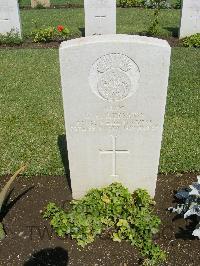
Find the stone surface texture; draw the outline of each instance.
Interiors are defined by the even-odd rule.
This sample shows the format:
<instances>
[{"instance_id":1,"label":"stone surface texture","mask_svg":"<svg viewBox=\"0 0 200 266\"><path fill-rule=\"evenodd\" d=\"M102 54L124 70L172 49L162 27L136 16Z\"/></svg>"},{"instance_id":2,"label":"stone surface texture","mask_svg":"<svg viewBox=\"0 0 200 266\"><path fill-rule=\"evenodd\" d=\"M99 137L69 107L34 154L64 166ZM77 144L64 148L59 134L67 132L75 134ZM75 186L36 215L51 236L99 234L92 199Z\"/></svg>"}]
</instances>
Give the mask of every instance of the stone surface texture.
<instances>
[{"instance_id":1,"label":"stone surface texture","mask_svg":"<svg viewBox=\"0 0 200 266\"><path fill-rule=\"evenodd\" d=\"M116 0L84 0L85 21L85 36L97 35L110 34L115 34L116 32Z\"/></svg>"},{"instance_id":2,"label":"stone surface texture","mask_svg":"<svg viewBox=\"0 0 200 266\"><path fill-rule=\"evenodd\" d=\"M190 36L196 33L200 33L200 0L183 0L182 5L181 23L180 24L179 38L183 38L187 36Z\"/></svg>"},{"instance_id":3,"label":"stone surface texture","mask_svg":"<svg viewBox=\"0 0 200 266\"><path fill-rule=\"evenodd\" d=\"M32 8L36 8L38 4L39 5L42 5L44 7L50 7L50 4L51 6L50 0L31 0L31 6Z\"/></svg>"},{"instance_id":4,"label":"stone surface texture","mask_svg":"<svg viewBox=\"0 0 200 266\"><path fill-rule=\"evenodd\" d=\"M19 10L18 1L16 0L0 0L0 34L5 34L11 31L12 30L16 33L18 33L20 37L21 35L21 26Z\"/></svg>"},{"instance_id":5,"label":"stone surface texture","mask_svg":"<svg viewBox=\"0 0 200 266\"><path fill-rule=\"evenodd\" d=\"M73 198L80 198L91 188L101 187L116 182L120 182L126 186L132 191L138 188L147 189L152 196L154 196L156 184L162 136L168 81L171 48L166 41L148 37L123 35L101 35L71 40L62 43L60 47L60 56L61 76L68 152Z\"/></svg>"}]
</instances>

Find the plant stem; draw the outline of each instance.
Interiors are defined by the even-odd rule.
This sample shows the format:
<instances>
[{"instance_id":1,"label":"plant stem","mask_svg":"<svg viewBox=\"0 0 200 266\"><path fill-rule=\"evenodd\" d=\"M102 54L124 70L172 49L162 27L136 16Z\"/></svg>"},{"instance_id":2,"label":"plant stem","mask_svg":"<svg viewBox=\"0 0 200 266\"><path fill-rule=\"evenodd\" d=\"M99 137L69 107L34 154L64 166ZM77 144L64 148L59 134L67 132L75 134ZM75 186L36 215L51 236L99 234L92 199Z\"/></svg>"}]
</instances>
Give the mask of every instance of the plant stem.
<instances>
[{"instance_id":1,"label":"plant stem","mask_svg":"<svg viewBox=\"0 0 200 266\"><path fill-rule=\"evenodd\" d=\"M0 223L0 241L4 239L6 235L4 230L3 225L4 224Z\"/></svg>"}]
</instances>

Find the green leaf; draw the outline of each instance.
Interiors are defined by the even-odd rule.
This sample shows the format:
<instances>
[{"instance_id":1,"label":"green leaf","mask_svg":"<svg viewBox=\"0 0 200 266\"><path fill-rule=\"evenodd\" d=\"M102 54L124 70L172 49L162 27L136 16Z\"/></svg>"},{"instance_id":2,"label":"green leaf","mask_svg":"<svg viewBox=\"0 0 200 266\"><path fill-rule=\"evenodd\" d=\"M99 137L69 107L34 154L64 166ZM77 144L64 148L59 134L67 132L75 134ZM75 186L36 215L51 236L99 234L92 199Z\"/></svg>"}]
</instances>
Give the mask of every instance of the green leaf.
<instances>
[{"instance_id":1,"label":"green leaf","mask_svg":"<svg viewBox=\"0 0 200 266\"><path fill-rule=\"evenodd\" d=\"M87 195L80 200L71 201L71 209L67 212L59 208L53 203L49 203L46 209L44 216L50 219L50 223L60 237L66 234L70 234L72 238L76 240L79 246L84 247L88 244L94 241L95 237L104 231L110 229L115 231L111 236L114 241L121 242L122 240L126 240L140 249L141 254L148 257L149 261L154 263L159 260L161 261L164 253L159 248L153 244L152 235L158 231L158 227L160 223L160 219L152 213L153 201L146 190L138 189L132 196L130 192L119 183L114 183L109 186L101 189L93 189L89 191Z\"/></svg>"},{"instance_id":2,"label":"green leaf","mask_svg":"<svg viewBox=\"0 0 200 266\"><path fill-rule=\"evenodd\" d=\"M119 233L113 233L112 239L114 240L112 241L121 242L121 240L118 234Z\"/></svg>"}]
</instances>

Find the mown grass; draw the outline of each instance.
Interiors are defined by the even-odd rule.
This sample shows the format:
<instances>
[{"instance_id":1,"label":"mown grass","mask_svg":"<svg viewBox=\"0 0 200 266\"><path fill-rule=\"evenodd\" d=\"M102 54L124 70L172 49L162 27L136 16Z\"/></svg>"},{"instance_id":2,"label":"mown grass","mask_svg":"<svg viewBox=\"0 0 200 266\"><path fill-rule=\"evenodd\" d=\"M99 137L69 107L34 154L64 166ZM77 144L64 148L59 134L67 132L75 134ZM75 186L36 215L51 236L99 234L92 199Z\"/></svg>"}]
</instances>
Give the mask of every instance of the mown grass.
<instances>
[{"instance_id":1,"label":"mown grass","mask_svg":"<svg viewBox=\"0 0 200 266\"><path fill-rule=\"evenodd\" d=\"M166 116L163 143L161 152L160 169L161 172L173 172L200 171L200 104L199 106L200 98L200 49L188 48L174 48L172 51L172 55L170 76L169 89L167 101Z\"/></svg>"},{"instance_id":2,"label":"mown grass","mask_svg":"<svg viewBox=\"0 0 200 266\"><path fill-rule=\"evenodd\" d=\"M50 0L51 4L55 4L60 5L69 3L72 4L79 4L83 5L84 4L84 0ZM27 5L25 6L30 5L31 5L31 0L20 0L20 5L22 6ZM175 4L178 0L167 0L167 2L171 4ZM120 2L120 0L116 0L117 4L121 3Z\"/></svg>"},{"instance_id":3,"label":"mown grass","mask_svg":"<svg viewBox=\"0 0 200 266\"><path fill-rule=\"evenodd\" d=\"M50 2L52 5L56 5L71 4L82 5L83 7L84 3L84 0L50 0ZM20 6L30 6L31 4L31 0L20 0ZM118 5L120 1L120 0L115 1L117 2Z\"/></svg>"},{"instance_id":4,"label":"mown grass","mask_svg":"<svg viewBox=\"0 0 200 266\"><path fill-rule=\"evenodd\" d=\"M57 143L59 134L64 133L64 128L62 104L60 86L58 58L58 51L49 49L47 50L30 50L16 50L8 51L4 50L0 51L0 61L2 64L0 71L1 80L0 101L0 145L1 149L0 170L1 174L12 172L23 162L29 162L28 172L34 175L41 174L48 174L63 173L63 167L61 161Z\"/></svg>"},{"instance_id":5,"label":"mown grass","mask_svg":"<svg viewBox=\"0 0 200 266\"><path fill-rule=\"evenodd\" d=\"M0 57L1 66L0 71L0 145L1 149L0 164L0 175L7 174L13 172L24 162L29 162L28 175L64 175L64 168L62 162L58 143L64 133L65 133L59 71L58 50L54 49L20 49L18 50L0 50ZM160 172L200 171L200 121L199 117L200 109L199 105L200 95L200 90L199 86L200 80L199 71L200 63L200 49L186 48L174 48L172 54L172 58L168 96L167 103L164 135L161 154L160 167Z\"/></svg>"},{"instance_id":6,"label":"mown grass","mask_svg":"<svg viewBox=\"0 0 200 266\"><path fill-rule=\"evenodd\" d=\"M85 28L84 27L84 11L82 8L78 8L74 9L70 8L70 9L55 9L48 10L44 9L36 10L21 10L21 15L23 31L24 37L29 36L31 32L36 26L39 27L58 26L56 25L62 24L68 26L70 30L73 37L82 35L81 29ZM153 10L149 9L135 8L123 9L125 8L117 8L117 33L130 34L138 34L147 31L150 25L153 18ZM180 10L161 10L160 17L160 26L159 30L158 35L163 36L171 36L178 33L179 22L180 18Z\"/></svg>"}]
</instances>

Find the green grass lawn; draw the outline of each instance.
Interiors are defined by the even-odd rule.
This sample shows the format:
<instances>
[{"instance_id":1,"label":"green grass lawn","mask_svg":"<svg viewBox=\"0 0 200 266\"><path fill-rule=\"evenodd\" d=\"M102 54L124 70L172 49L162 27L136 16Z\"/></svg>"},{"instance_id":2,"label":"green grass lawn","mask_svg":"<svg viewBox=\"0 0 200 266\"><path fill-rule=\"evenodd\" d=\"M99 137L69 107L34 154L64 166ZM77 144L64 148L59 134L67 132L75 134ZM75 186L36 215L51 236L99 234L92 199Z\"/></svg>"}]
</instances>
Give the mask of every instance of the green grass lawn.
<instances>
[{"instance_id":1,"label":"green grass lawn","mask_svg":"<svg viewBox=\"0 0 200 266\"><path fill-rule=\"evenodd\" d=\"M50 0L51 4L64 4L68 3L73 4L82 4L82 5L84 4L84 0ZM31 0L20 0L20 4L23 6L25 5L29 5L31 4ZM169 3L174 4L178 1L176 0L168 0ZM120 0L116 0L117 4L121 3L120 2Z\"/></svg>"},{"instance_id":2,"label":"green grass lawn","mask_svg":"<svg viewBox=\"0 0 200 266\"><path fill-rule=\"evenodd\" d=\"M68 4L75 4L82 5L83 7L84 3L84 0L50 0L50 3L53 4L57 5ZM26 6L31 5L31 0L21 0L20 3L21 6ZM115 1L119 4L119 2L120 0Z\"/></svg>"},{"instance_id":3,"label":"green grass lawn","mask_svg":"<svg viewBox=\"0 0 200 266\"><path fill-rule=\"evenodd\" d=\"M58 138L65 133L64 125L62 101L60 83L58 55L58 49L22 49L14 50L0 50L0 60L1 64L0 73L1 84L0 95L0 145L1 149L0 170L0 175L10 173L17 169L22 163L28 162L29 166L27 174L34 175L64 175L64 169L61 158L58 143ZM160 165L160 171L165 172L200 171L200 121L199 117L200 109L199 104L200 90L199 86L200 80L199 70L200 64L200 49L186 48L174 48L172 51L172 56L169 87L167 103L165 126Z\"/></svg>"},{"instance_id":4,"label":"green grass lawn","mask_svg":"<svg viewBox=\"0 0 200 266\"><path fill-rule=\"evenodd\" d=\"M84 28L84 11L81 7L80 9L55 9L47 10L43 9L39 10L21 10L21 15L23 31L24 36L30 35L31 31L35 28L35 21L38 27L56 26L62 24L68 26L73 36L81 36L81 28ZM125 8L117 8L117 33L130 34L135 34L147 31L153 17L153 10L149 9L135 8L123 9ZM180 16L180 10L162 10L160 14L160 23L159 36L172 36L174 32L177 33L178 31Z\"/></svg>"},{"instance_id":5,"label":"green grass lawn","mask_svg":"<svg viewBox=\"0 0 200 266\"><path fill-rule=\"evenodd\" d=\"M169 87L167 103L164 135L161 153L160 167L160 171L165 172L174 171L178 172L185 171L200 171L200 104L199 106L200 98L200 49L188 48L173 48L172 52L171 69L170 74Z\"/></svg>"}]
</instances>

